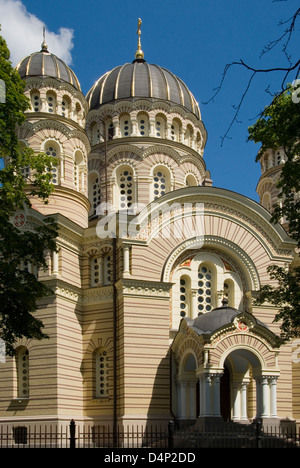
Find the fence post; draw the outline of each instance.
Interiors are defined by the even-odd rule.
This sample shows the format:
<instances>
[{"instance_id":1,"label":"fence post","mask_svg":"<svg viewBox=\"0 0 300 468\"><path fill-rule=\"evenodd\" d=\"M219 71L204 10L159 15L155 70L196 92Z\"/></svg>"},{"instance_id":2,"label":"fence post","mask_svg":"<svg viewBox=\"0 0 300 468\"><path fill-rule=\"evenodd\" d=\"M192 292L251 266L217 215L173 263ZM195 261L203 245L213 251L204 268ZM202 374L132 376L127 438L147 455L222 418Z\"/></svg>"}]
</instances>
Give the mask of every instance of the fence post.
<instances>
[{"instance_id":1,"label":"fence post","mask_svg":"<svg viewBox=\"0 0 300 468\"><path fill-rule=\"evenodd\" d=\"M75 437L76 429L75 421L72 419L70 423L70 448L76 448L76 441Z\"/></svg>"},{"instance_id":2,"label":"fence post","mask_svg":"<svg viewBox=\"0 0 300 468\"><path fill-rule=\"evenodd\" d=\"M173 448L173 444L174 428L174 424L173 420L170 420L168 424L168 448L171 449Z\"/></svg>"},{"instance_id":3,"label":"fence post","mask_svg":"<svg viewBox=\"0 0 300 468\"><path fill-rule=\"evenodd\" d=\"M261 421L257 421L256 426L256 447L258 448L262 448L262 423Z\"/></svg>"}]
</instances>

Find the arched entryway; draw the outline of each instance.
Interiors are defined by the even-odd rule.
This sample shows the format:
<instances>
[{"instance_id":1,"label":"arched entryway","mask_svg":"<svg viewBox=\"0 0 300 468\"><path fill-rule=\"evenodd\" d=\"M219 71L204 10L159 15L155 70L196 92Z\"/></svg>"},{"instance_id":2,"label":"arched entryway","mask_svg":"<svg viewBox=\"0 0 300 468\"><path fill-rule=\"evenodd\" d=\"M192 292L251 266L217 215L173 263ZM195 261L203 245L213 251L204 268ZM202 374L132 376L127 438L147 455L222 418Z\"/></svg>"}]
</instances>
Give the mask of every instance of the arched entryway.
<instances>
[{"instance_id":1,"label":"arched entryway","mask_svg":"<svg viewBox=\"0 0 300 468\"><path fill-rule=\"evenodd\" d=\"M257 419L267 419L273 424L277 419L277 381L280 373L277 365L278 343L276 336L249 314L239 312L233 309L222 307L193 321L183 319L178 332L172 345L173 354L176 362L175 390L176 398L176 413L178 420L195 419L208 420L247 423ZM203 330L204 326L213 330L203 337Z\"/></svg>"},{"instance_id":2,"label":"arched entryway","mask_svg":"<svg viewBox=\"0 0 300 468\"><path fill-rule=\"evenodd\" d=\"M241 347L233 350L226 355L223 365L224 370L220 385L221 403L221 414L224 420L228 420L228 406L222 407L222 401L227 403L230 408L230 421L245 422L258 418L277 418L277 401L276 388L279 375L277 370L269 371L265 370L261 357L254 351L245 347Z\"/></svg>"},{"instance_id":3,"label":"arched entryway","mask_svg":"<svg viewBox=\"0 0 300 468\"><path fill-rule=\"evenodd\" d=\"M197 362L195 357L193 353L187 352L182 360L177 378L177 415L179 419L188 420L195 420L198 415L199 402L197 402L197 398L199 394L199 385L197 385L197 378L196 374Z\"/></svg>"},{"instance_id":4,"label":"arched entryway","mask_svg":"<svg viewBox=\"0 0 300 468\"><path fill-rule=\"evenodd\" d=\"M257 410L261 403L261 396L256 394L260 386L255 380L262 375L262 366L258 356L254 354L251 350L244 348L238 348L230 352L226 357L223 365L224 371L220 381L221 409L221 416L226 421L246 422L257 417Z\"/></svg>"}]
</instances>

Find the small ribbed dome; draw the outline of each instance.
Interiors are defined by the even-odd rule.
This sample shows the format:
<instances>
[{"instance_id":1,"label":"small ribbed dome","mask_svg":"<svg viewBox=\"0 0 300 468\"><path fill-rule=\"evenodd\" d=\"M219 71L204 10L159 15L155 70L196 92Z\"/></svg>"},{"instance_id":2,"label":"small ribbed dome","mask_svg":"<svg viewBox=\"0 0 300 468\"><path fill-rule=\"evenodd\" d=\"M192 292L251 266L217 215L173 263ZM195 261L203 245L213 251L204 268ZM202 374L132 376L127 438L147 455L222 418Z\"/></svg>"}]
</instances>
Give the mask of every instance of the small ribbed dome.
<instances>
[{"instance_id":1,"label":"small ribbed dome","mask_svg":"<svg viewBox=\"0 0 300 468\"><path fill-rule=\"evenodd\" d=\"M101 105L118 100L123 100L142 98L157 100L164 100L183 107L200 119L200 112L198 104L192 94L182 80L166 69L154 64L149 64L144 60L136 60L132 63L128 63L117 67L103 75L90 90L86 97L88 101L90 110L96 109Z\"/></svg>"},{"instance_id":2,"label":"small ribbed dome","mask_svg":"<svg viewBox=\"0 0 300 468\"><path fill-rule=\"evenodd\" d=\"M193 323L193 328L197 328L200 332L205 333L211 333L225 325L232 323L235 317L241 313L241 312L236 309L229 307L227 301L223 300L223 304L221 307L217 308L196 318Z\"/></svg>"},{"instance_id":3,"label":"small ribbed dome","mask_svg":"<svg viewBox=\"0 0 300 468\"><path fill-rule=\"evenodd\" d=\"M69 83L78 90L81 90L79 82L75 74L63 61L53 54L48 52L46 44L43 44L40 52L36 52L22 59L16 68L22 78L37 76L42 77L52 77L65 82Z\"/></svg>"}]
</instances>

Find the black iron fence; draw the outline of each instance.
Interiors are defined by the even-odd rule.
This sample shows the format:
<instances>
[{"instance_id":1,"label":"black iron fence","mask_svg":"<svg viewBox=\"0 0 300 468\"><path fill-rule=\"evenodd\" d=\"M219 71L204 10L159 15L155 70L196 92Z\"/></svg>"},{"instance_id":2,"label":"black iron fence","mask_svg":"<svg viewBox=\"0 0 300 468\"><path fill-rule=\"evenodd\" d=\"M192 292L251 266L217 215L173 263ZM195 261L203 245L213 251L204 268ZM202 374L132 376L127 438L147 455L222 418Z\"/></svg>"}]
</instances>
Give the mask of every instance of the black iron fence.
<instances>
[{"instance_id":1,"label":"black iron fence","mask_svg":"<svg viewBox=\"0 0 300 468\"><path fill-rule=\"evenodd\" d=\"M153 426L145 428L134 427L125 429L120 427L114 431L108 426L86 426L77 425L73 419L66 427L50 426L23 425L13 426L0 426L0 448L93 448L152 449L173 449L224 448L300 448L300 429L292 428L262 428L261 424L243 425L224 424L218 427L214 426L208 427L201 431L195 428L174 430L174 423L170 422L167 427L161 427Z\"/></svg>"}]
</instances>

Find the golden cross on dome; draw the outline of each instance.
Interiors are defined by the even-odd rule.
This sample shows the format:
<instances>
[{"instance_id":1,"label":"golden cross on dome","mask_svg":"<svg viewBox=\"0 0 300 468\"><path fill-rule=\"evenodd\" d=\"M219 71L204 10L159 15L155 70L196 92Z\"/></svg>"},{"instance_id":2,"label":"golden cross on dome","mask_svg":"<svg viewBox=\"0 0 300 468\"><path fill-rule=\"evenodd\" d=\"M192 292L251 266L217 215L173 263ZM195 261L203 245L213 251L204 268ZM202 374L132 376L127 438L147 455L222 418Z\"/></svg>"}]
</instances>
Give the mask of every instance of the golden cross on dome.
<instances>
[{"instance_id":1,"label":"golden cross on dome","mask_svg":"<svg viewBox=\"0 0 300 468\"><path fill-rule=\"evenodd\" d=\"M142 21L139 17L138 22L138 27L137 31L138 37L138 47L135 56L136 59L144 59L144 54L141 48L141 38L140 40L141 33L141 29Z\"/></svg>"}]
</instances>

